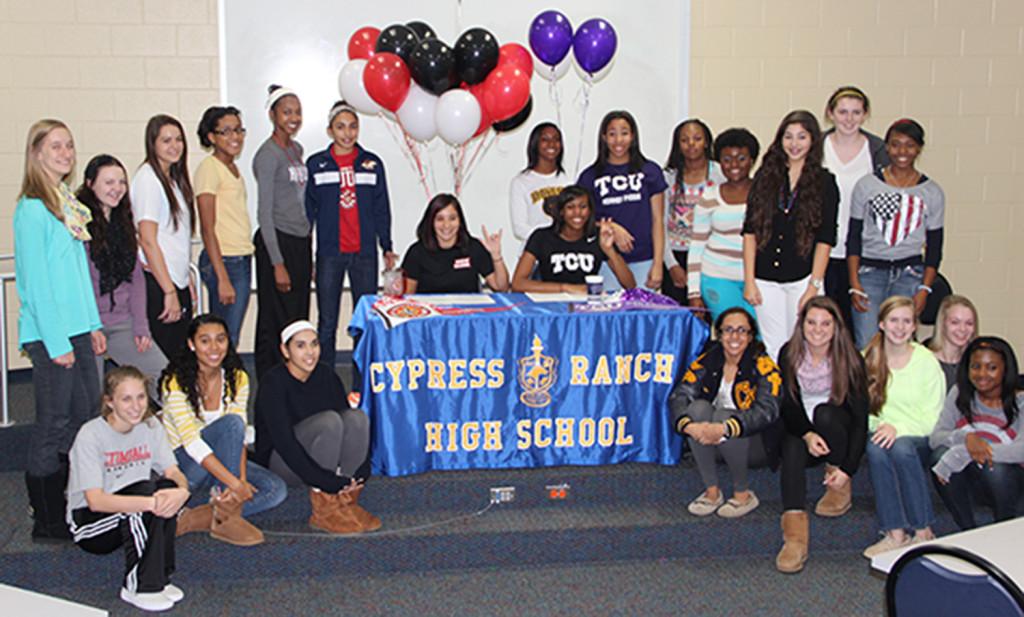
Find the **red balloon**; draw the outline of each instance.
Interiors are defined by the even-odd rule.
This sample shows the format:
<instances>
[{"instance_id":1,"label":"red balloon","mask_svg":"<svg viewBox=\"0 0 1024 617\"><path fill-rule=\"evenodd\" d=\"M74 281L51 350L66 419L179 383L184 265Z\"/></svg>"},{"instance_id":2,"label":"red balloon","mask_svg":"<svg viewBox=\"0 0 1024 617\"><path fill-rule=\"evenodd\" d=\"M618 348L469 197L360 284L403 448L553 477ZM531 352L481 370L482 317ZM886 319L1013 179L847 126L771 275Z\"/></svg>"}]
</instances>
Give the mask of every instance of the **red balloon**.
<instances>
[{"instance_id":1,"label":"red balloon","mask_svg":"<svg viewBox=\"0 0 1024 617\"><path fill-rule=\"evenodd\" d=\"M510 65L518 67L527 75L532 75L533 69L533 59L531 53L523 46L517 43L506 43L500 47L498 66L506 65Z\"/></svg>"},{"instance_id":2,"label":"red balloon","mask_svg":"<svg viewBox=\"0 0 1024 617\"><path fill-rule=\"evenodd\" d=\"M475 97L481 108L481 118L480 123L473 137L477 137L488 129L492 125L492 120L484 104L484 81L471 86L465 83L462 84L462 88L468 90Z\"/></svg>"},{"instance_id":3,"label":"red balloon","mask_svg":"<svg viewBox=\"0 0 1024 617\"><path fill-rule=\"evenodd\" d=\"M367 92L371 98L383 107L393 112L397 111L404 101L410 88L410 71L401 58L395 54L386 52L376 54L368 60L363 75L364 84Z\"/></svg>"},{"instance_id":4,"label":"red balloon","mask_svg":"<svg viewBox=\"0 0 1024 617\"><path fill-rule=\"evenodd\" d=\"M500 65L488 75L484 83L483 97L484 107L494 123L510 118L523 108L530 96L530 76L517 67L508 65L504 66Z\"/></svg>"},{"instance_id":5,"label":"red balloon","mask_svg":"<svg viewBox=\"0 0 1024 617\"><path fill-rule=\"evenodd\" d=\"M377 27L365 26L355 31L350 38L348 44L348 55L349 59L370 59L375 53L375 48L380 31Z\"/></svg>"}]
</instances>

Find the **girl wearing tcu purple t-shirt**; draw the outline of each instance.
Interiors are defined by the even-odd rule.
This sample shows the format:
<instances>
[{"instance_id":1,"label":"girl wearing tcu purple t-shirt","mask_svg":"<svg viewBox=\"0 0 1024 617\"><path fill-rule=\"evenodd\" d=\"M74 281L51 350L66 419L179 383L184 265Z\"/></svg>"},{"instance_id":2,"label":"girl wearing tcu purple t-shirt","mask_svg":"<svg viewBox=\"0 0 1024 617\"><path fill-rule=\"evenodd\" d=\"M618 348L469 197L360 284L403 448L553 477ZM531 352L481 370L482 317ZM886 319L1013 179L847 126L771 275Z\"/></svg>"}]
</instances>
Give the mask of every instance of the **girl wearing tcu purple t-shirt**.
<instances>
[{"instance_id":1,"label":"girl wearing tcu purple t-shirt","mask_svg":"<svg viewBox=\"0 0 1024 617\"><path fill-rule=\"evenodd\" d=\"M653 290L660 289L663 276L664 233L663 212L663 193L667 187L661 168L654 162L644 157L640 149L637 124L630 112L620 110L607 113L601 121L596 161L581 173L576 183L592 193L598 219L610 218L615 224L615 243L638 282ZM600 272L605 278L606 289L619 289L617 280L605 264Z\"/></svg>"}]
</instances>

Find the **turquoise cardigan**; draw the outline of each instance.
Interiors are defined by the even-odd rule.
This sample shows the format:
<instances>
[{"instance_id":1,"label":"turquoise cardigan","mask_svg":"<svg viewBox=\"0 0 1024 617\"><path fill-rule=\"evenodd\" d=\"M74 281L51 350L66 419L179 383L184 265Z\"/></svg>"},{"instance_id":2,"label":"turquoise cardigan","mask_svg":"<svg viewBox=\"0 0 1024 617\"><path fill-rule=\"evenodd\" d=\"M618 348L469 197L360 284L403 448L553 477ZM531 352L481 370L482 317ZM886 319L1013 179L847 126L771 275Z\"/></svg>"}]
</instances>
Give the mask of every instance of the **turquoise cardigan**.
<instances>
[{"instance_id":1,"label":"turquoise cardigan","mask_svg":"<svg viewBox=\"0 0 1024 617\"><path fill-rule=\"evenodd\" d=\"M72 351L71 337L101 329L102 325L94 295L83 242L75 239L62 223L51 213L40 199L23 197L17 203L13 220L15 255L16 285L21 304L18 321L19 335L19 348L30 342L42 341L51 359Z\"/></svg>"}]
</instances>

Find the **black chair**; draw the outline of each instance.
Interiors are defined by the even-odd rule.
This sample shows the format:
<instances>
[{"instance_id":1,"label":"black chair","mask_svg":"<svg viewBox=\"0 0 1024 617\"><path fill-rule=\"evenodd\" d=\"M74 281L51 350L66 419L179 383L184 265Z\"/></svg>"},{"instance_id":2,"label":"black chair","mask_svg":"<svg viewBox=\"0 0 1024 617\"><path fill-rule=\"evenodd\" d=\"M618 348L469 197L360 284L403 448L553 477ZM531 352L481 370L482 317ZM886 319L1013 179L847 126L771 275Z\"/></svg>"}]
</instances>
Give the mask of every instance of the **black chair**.
<instances>
[{"instance_id":1,"label":"black chair","mask_svg":"<svg viewBox=\"0 0 1024 617\"><path fill-rule=\"evenodd\" d=\"M907 551L893 565L886 582L886 608L888 617L946 617L976 615L981 616L1024 617L1024 593L1003 571L987 560L962 548L939 545L925 545ZM945 555L964 561L980 570L983 574L965 574L953 571L926 557L932 555Z\"/></svg>"},{"instance_id":2,"label":"black chair","mask_svg":"<svg viewBox=\"0 0 1024 617\"><path fill-rule=\"evenodd\" d=\"M931 285L932 291L928 297L925 308L920 317L920 322L925 325L935 325L939 306L944 298L952 293L952 289L948 280L939 272Z\"/></svg>"}]
</instances>

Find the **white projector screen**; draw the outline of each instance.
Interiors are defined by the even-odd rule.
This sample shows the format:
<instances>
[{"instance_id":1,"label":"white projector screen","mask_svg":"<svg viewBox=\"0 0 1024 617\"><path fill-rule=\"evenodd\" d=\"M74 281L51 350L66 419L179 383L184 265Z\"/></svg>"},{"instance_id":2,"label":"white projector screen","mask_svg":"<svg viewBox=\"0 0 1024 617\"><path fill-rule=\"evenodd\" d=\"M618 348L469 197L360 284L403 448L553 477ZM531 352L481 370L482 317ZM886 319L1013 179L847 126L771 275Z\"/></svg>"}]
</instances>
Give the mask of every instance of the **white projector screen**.
<instances>
[{"instance_id":1,"label":"white projector screen","mask_svg":"<svg viewBox=\"0 0 1024 617\"><path fill-rule=\"evenodd\" d=\"M556 82L565 148L564 166L570 175L589 165L595 156L598 124L606 111L627 108L638 119L644 155L662 164L667 156L672 129L687 113L689 70L690 0L654 0L644 3L603 0L564 2L558 6L534 0L507 3L488 0L353 2L254 0L221 0L221 94L223 102L240 108L249 131L240 164L249 186L250 210L255 213L255 183L251 174L251 157L272 130L264 106L268 84L279 83L298 91L303 104L304 124L298 138L308 155L327 147L326 114L338 95L337 74L347 59L347 42L352 32L365 25L380 27L417 20L427 22L442 40L452 46L463 30L476 26L488 29L501 43L516 42L528 47L528 29L535 15L552 7L567 15L574 28L591 17L604 17L616 29L618 46L610 73L590 89L588 113L583 117L582 77L575 69ZM460 195L472 234L479 235L481 224L490 230L503 229L504 254L511 270L521 249L511 232L507 198L509 180L526 165L526 142L530 129L539 122L559 117L549 82L534 74L531 85L534 106L531 116L518 130L503 134L479 159ZM382 156L388 170L395 251L402 255L415 238L415 229L427 201L422 185L383 117L361 116L360 145ZM437 136L427 145L423 160L429 169L430 192L451 192L454 187L448 146ZM581 168L576 170L577 151L582 144Z\"/></svg>"}]
</instances>

